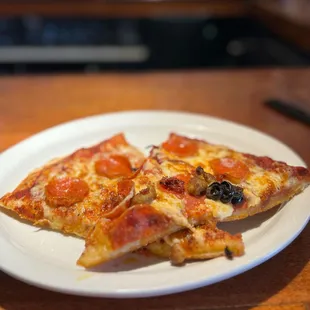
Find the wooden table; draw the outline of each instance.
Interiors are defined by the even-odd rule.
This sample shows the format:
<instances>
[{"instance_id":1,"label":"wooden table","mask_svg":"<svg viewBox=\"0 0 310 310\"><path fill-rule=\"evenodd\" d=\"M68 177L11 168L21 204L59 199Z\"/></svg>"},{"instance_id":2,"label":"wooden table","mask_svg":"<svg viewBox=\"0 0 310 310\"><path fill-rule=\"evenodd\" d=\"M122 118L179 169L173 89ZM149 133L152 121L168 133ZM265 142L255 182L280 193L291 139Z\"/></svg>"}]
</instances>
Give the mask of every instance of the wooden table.
<instances>
[{"instance_id":1,"label":"wooden table","mask_svg":"<svg viewBox=\"0 0 310 310\"><path fill-rule=\"evenodd\" d=\"M52 0L54 1L44 0L39 1L33 0L2 0L0 3L0 15L11 16L33 15L52 16L58 16L109 17L141 17L172 16L198 16L207 15L226 17L243 16L246 12L249 4L244 0L162 0L154 0L152 1L144 0L84 0L74 1L74 5L72 5L72 0Z\"/></svg>"},{"instance_id":2,"label":"wooden table","mask_svg":"<svg viewBox=\"0 0 310 310\"><path fill-rule=\"evenodd\" d=\"M249 13L257 18L261 21L272 31L287 41L298 46L306 51L310 52L310 2L307 0L284 1L280 0L254 0L249 8Z\"/></svg>"},{"instance_id":3,"label":"wooden table","mask_svg":"<svg viewBox=\"0 0 310 310\"><path fill-rule=\"evenodd\" d=\"M303 157L306 162L310 165L310 130L307 126L291 120L270 110L262 104L265 99L276 96L285 99L298 100L310 104L310 69L298 70L253 70L239 71L156 73L56 76L49 76L0 78L0 151L41 130L68 120L85 116L114 111L144 109L161 109L189 111L212 115L235 121L252 126L285 142ZM229 280L211 286L180 294L163 297L137 300L95 299L71 296L50 292L27 285L0 272L0 308L9 309L106 309L110 310L117 309L182 309L186 310L219 309L248 309L254 307L261 310L270 309L310 309L310 225L301 235L285 250L261 266Z\"/></svg>"}]
</instances>

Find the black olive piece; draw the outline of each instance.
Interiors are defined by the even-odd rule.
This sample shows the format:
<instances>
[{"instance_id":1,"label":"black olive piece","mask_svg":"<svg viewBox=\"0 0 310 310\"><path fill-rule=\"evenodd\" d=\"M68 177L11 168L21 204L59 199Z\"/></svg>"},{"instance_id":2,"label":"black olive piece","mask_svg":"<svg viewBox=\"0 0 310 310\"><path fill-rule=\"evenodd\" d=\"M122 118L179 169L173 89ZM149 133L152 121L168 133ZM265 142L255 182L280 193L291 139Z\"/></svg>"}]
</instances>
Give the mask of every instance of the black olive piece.
<instances>
[{"instance_id":1,"label":"black olive piece","mask_svg":"<svg viewBox=\"0 0 310 310\"><path fill-rule=\"evenodd\" d=\"M230 183L226 181L224 181L221 183L221 187L223 188L224 193L233 192L234 192L234 186Z\"/></svg>"},{"instance_id":2,"label":"black olive piece","mask_svg":"<svg viewBox=\"0 0 310 310\"><path fill-rule=\"evenodd\" d=\"M243 198L243 189L241 187L235 186L234 193L233 197L231 201L232 204L237 204L242 202Z\"/></svg>"},{"instance_id":3,"label":"black olive piece","mask_svg":"<svg viewBox=\"0 0 310 310\"><path fill-rule=\"evenodd\" d=\"M227 203L231 202L232 197L233 199L234 193L234 186L230 183L226 181L223 181L220 185L223 191L223 193L220 199L222 203Z\"/></svg>"},{"instance_id":4,"label":"black olive piece","mask_svg":"<svg viewBox=\"0 0 310 310\"><path fill-rule=\"evenodd\" d=\"M241 203L243 200L243 195L241 196L233 197L231 201L232 204L235 205Z\"/></svg>"},{"instance_id":5,"label":"black olive piece","mask_svg":"<svg viewBox=\"0 0 310 310\"><path fill-rule=\"evenodd\" d=\"M216 183L213 183L207 188L206 197L213 200L217 200L221 198L223 194L223 190L221 186L218 182L214 182Z\"/></svg>"},{"instance_id":6,"label":"black olive piece","mask_svg":"<svg viewBox=\"0 0 310 310\"><path fill-rule=\"evenodd\" d=\"M234 191L240 193L244 192L243 191L243 188L242 188L238 186L234 186Z\"/></svg>"},{"instance_id":7,"label":"black olive piece","mask_svg":"<svg viewBox=\"0 0 310 310\"><path fill-rule=\"evenodd\" d=\"M234 193L232 192L230 192L226 191L225 193L223 190L223 193L221 197L220 196L220 201L223 203L227 203L231 202Z\"/></svg>"},{"instance_id":8,"label":"black olive piece","mask_svg":"<svg viewBox=\"0 0 310 310\"><path fill-rule=\"evenodd\" d=\"M226 246L224 250L225 255L228 259L232 260L233 258L233 252Z\"/></svg>"}]
</instances>

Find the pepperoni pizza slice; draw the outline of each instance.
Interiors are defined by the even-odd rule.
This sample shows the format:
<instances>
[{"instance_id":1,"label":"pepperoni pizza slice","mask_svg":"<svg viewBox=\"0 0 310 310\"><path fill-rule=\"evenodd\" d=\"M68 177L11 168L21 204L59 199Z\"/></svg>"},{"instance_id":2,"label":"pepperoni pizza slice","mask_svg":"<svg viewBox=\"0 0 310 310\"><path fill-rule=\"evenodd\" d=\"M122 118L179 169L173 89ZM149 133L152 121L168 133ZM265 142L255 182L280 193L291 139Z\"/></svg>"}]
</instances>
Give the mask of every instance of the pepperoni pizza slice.
<instances>
[{"instance_id":1,"label":"pepperoni pizza slice","mask_svg":"<svg viewBox=\"0 0 310 310\"><path fill-rule=\"evenodd\" d=\"M66 233L73 234L84 238L99 218L111 218L118 217L127 207L134 194L134 182L127 179L143 164L144 156L140 151L128 143L123 134L119 134L92 147L80 149L68 156L51 162L29 174L18 186L14 191L0 198L0 206L15 212L19 217L28 220L38 226L43 226Z\"/></svg>"},{"instance_id":2,"label":"pepperoni pizza slice","mask_svg":"<svg viewBox=\"0 0 310 310\"><path fill-rule=\"evenodd\" d=\"M176 161L180 160L190 164L196 168L196 177L191 180L190 185L188 189L190 194L196 197L206 197L215 217L220 221L230 221L244 218L265 211L288 201L301 192L310 184L310 171L303 167L298 167L290 166L283 162L276 161L268 157L257 156L239 152L222 145L215 145L201 140L189 138L172 133L168 139L161 146L159 152L159 158L168 158Z\"/></svg>"}]
</instances>

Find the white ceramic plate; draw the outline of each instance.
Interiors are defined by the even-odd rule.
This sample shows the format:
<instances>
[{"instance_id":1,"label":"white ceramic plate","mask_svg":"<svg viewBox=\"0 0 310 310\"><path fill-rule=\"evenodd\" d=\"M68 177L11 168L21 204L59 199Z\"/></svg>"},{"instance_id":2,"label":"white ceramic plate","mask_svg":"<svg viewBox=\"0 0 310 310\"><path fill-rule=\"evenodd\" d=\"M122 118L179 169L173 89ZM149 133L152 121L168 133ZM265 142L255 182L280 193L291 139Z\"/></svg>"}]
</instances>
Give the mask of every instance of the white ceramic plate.
<instances>
[{"instance_id":1,"label":"white ceramic plate","mask_svg":"<svg viewBox=\"0 0 310 310\"><path fill-rule=\"evenodd\" d=\"M189 290L221 281L246 271L262 263L276 254L293 241L309 221L309 210L310 191L308 190L276 212L268 212L242 221L222 225L227 231L242 232L245 243L246 254L242 257L230 261L224 258L219 258L207 261L189 263L182 267L172 267L169 262L157 260L153 258L128 256L104 265L97 270L90 272L76 266L75 262L84 248L84 242L78 238L64 236L57 232L42 230L12 218L4 213L0 213L0 268L5 272L23 281L52 290L81 295L123 298L128 297L142 297L162 295ZM303 161L289 148L276 140L252 129L229 122L204 116L182 113L140 111L110 114L87 118L64 124L42 132L22 142L3 153L0 157L0 196L11 190L33 169L55 157L67 154L83 146L89 146L118 132L124 132L128 140L142 149L151 144L157 144L164 140L171 131L208 140L215 143L222 143L241 151L245 151L260 155L267 155L294 165L305 165Z\"/></svg>"}]
</instances>

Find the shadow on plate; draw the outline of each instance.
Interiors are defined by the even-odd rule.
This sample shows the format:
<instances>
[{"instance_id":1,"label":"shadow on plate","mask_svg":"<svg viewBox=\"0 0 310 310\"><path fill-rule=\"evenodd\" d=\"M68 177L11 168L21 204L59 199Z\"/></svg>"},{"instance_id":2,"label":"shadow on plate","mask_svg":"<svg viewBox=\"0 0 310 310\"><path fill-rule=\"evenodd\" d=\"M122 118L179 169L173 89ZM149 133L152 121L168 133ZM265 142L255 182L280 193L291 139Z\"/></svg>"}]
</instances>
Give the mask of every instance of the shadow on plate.
<instances>
[{"instance_id":1,"label":"shadow on plate","mask_svg":"<svg viewBox=\"0 0 310 310\"><path fill-rule=\"evenodd\" d=\"M112 273L119 272L126 272L140 269L161 263L164 261L157 257L143 254L137 254L128 254L124 256L114 260L92 268L87 271L96 272Z\"/></svg>"},{"instance_id":2,"label":"shadow on plate","mask_svg":"<svg viewBox=\"0 0 310 310\"><path fill-rule=\"evenodd\" d=\"M277 207L275 207L269 210L244 219L231 222L220 223L217 225L219 229L229 232L231 234L235 234L239 233L243 234L249 230L260 227L263 223L272 217L284 207L284 204Z\"/></svg>"}]
</instances>

